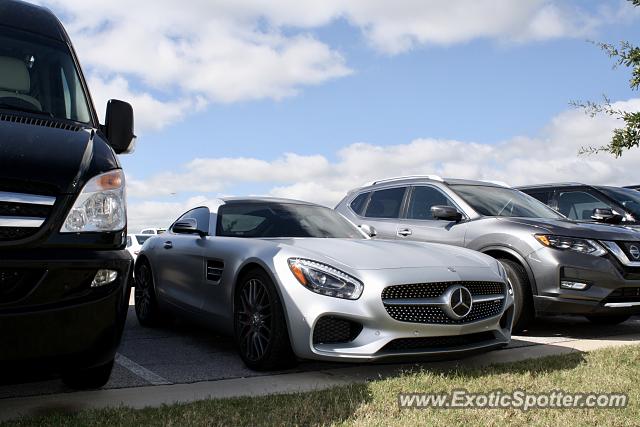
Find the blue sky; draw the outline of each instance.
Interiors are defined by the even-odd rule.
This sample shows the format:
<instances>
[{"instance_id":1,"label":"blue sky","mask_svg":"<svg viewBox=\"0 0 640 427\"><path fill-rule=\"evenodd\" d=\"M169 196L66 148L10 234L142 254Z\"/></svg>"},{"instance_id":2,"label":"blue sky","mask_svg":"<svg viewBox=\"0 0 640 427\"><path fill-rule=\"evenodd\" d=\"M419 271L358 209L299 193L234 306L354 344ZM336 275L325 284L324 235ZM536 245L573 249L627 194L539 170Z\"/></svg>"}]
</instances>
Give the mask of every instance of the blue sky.
<instances>
[{"instance_id":1,"label":"blue sky","mask_svg":"<svg viewBox=\"0 0 640 427\"><path fill-rule=\"evenodd\" d=\"M513 1L503 16L504 30L497 31L490 21L492 10L448 21L447 2L430 2L429 10L407 1L406 12L426 15L402 29L402 15L393 23L382 13L354 7L348 10L291 13L291 3L267 12L250 2L251 12L228 11L229 5L212 5L209 10L213 17L221 10L232 25L248 27L238 38L259 46L264 34L282 39L281 47L301 36L306 40L296 57L319 55L318 63L308 58L290 63L283 55L265 66L264 74L253 62L233 62L244 47L233 44L236 29L210 35L212 41L222 40L235 49L224 76L239 75L226 85L208 81L205 73L190 75L165 73L160 67L170 68L171 63L156 62L152 50L162 53L161 41L136 46L134 35L130 46L108 49L115 62L138 55L156 69L146 74L144 65L110 68L88 49L102 39L95 39L107 25L91 28L79 23L68 2L48 2L62 15L88 72L98 110L103 111L106 97L131 97L139 116L139 143L135 154L121 157L131 184L130 209L134 226L164 224L188 204L221 194L269 194L301 197L329 204L360 179L412 172L457 173L461 176L512 181L516 184L563 177L578 165L597 171L592 181L623 182L622 172L632 157L619 164L608 158L578 159L576 148L585 143L603 144L612 125L603 118L591 124L582 113L572 111L568 101L579 99L599 99L604 92L614 101L636 103L628 84L629 73L624 69L612 70L612 61L587 39L610 42L625 40L640 42L640 13L624 1L527 1L526 14ZM570 158L566 164L554 163L547 174L514 173L499 162L525 163L535 148L549 152L566 142L568 148L555 155ZM181 34L179 24L173 34L159 26L150 29L187 45L201 33L186 30ZM171 0L159 3L157 19L171 28ZM359 149L372 166L352 173ZM443 39L420 26L447 27ZM117 5L103 11L117 23ZM242 169L243 176L225 170L222 164ZM121 31L142 21L123 21ZM204 162L198 170L190 166L196 158ZM186 88L182 78L201 82ZM254 82L272 74L261 87ZM407 166L402 165L402 151L407 152ZM204 66L194 58L188 67ZM535 161L544 166L543 152ZM211 185L191 185L211 179ZM280 75L295 76L284 82ZM286 152L302 157L287 158ZM199 44L200 51L211 45ZM167 16L161 13L166 2ZM153 19L154 10L144 19ZM181 2L189 10L190 1Z\"/></svg>"}]
</instances>

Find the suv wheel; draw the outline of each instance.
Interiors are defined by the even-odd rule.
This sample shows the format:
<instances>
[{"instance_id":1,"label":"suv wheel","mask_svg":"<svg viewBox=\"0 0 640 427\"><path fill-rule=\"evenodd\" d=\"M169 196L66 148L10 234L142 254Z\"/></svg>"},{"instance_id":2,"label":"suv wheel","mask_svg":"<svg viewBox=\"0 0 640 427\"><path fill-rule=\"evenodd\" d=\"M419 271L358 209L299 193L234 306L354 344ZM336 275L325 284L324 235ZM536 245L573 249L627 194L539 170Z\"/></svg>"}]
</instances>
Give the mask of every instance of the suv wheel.
<instances>
[{"instance_id":1,"label":"suv wheel","mask_svg":"<svg viewBox=\"0 0 640 427\"><path fill-rule=\"evenodd\" d=\"M515 307L513 325L512 329L515 334L528 328L534 320L535 316L531 286L527 274L521 264L508 259L499 259L506 271L513 288L514 294L514 301Z\"/></svg>"},{"instance_id":2,"label":"suv wheel","mask_svg":"<svg viewBox=\"0 0 640 427\"><path fill-rule=\"evenodd\" d=\"M296 361L291 348L284 312L278 293L272 281L264 271L256 269L243 276L236 290L234 305L234 337L240 356L248 367L255 370L270 370L290 367Z\"/></svg>"},{"instance_id":3,"label":"suv wheel","mask_svg":"<svg viewBox=\"0 0 640 427\"><path fill-rule=\"evenodd\" d=\"M590 316L586 316L589 321L595 324L604 325L614 325L625 322L627 320L632 316L629 315L594 315Z\"/></svg>"},{"instance_id":4,"label":"suv wheel","mask_svg":"<svg viewBox=\"0 0 640 427\"><path fill-rule=\"evenodd\" d=\"M106 364L91 368L67 373L63 375L62 380L69 387L80 390L87 389L96 389L105 385L109 380L112 370L114 361L112 360Z\"/></svg>"}]
</instances>

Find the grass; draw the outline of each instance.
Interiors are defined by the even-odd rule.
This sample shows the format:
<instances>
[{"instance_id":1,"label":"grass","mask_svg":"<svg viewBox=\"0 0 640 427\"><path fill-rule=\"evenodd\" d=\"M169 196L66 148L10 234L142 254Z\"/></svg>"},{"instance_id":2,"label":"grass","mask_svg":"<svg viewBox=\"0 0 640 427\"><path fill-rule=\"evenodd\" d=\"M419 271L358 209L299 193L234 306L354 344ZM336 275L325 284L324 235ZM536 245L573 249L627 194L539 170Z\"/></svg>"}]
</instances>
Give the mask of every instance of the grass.
<instances>
[{"instance_id":1,"label":"grass","mask_svg":"<svg viewBox=\"0 0 640 427\"><path fill-rule=\"evenodd\" d=\"M6 426L136 426L143 425L186 426L333 425L378 426L399 425L440 425L449 427L459 425L640 425L640 346L627 346L596 351L589 353L577 353L474 369L461 367L455 370L429 370L427 364L398 376L362 384L309 393L204 401L137 410L122 408L86 411L75 414L56 414L10 422ZM434 392L449 391L462 388L475 392L487 392L497 389L508 391L522 389L532 393L549 392L560 389L569 392L621 392L629 395L628 407L620 409L536 409L525 411L514 409L398 409L397 394L401 392Z\"/></svg>"}]
</instances>

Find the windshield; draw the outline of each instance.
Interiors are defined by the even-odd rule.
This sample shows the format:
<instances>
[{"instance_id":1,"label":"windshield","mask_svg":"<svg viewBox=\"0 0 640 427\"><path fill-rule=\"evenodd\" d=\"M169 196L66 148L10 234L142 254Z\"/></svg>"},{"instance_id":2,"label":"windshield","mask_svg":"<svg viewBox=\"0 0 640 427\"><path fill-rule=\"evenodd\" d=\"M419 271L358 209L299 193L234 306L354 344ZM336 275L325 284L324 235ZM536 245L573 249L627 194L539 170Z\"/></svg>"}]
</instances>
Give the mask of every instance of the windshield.
<instances>
[{"instance_id":1,"label":"windshield","mask_svg":"<svg viewBox=\"0 0 640 427\"><path fill-rule=\"evenodd\" d=\"M336 212L330 209L322 207L289 203L238 203L223 205L218 209L216 236L239 237L268 238L287 237L342 238L365 239L363 235L357 228Z\"/></svg>"},{"instance_id":2,"label":"windshield","mask_svg":"<svg viewBox=\"0 0 640 427\"><path fill-rule=\"evenodd\" d=\"M15 32L5 28L0 28L0 110L25 112L52 118L71 120L87 124L91 120L87 100L77 71L68 47L62 43L28 34Z\"/></svg>"},{"instance_id":3,"label":"windshield","mask_svg":"<svg viewBox=\"0 0 640 427\"><path fill-rule=\"evenodd\" d=\"M609 197L617 202L627 210L632 213L636 220L640 220L640 193L636 190L622 188L600 187L599 190Z\"/></svg>"},{"instance_id":4,"label":"windshield","mask_svg":"<svg viewBox=\"0 0 640 427\"><path fill-rule=\"evenodd\" d=\"M565 218L541 202L519 191L513 189L501 187L469 185L452 185L451 188L472 207L475 211L484 216L515 217L553 219L562 219Z\"/></svg>"}]
</instances>

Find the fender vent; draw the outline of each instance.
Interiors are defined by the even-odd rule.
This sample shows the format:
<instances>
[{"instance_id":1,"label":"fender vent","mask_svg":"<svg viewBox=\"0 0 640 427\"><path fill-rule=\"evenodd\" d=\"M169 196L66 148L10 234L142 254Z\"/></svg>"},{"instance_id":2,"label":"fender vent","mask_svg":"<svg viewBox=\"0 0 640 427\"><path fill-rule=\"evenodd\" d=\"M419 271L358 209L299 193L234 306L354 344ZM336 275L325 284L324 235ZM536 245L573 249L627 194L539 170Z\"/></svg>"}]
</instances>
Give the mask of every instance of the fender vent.
<instances>
[{"instance_id":1,"label":"fender vent","mask_svg":"<svg viewBox=\"0 0 640 427\"><path fill-rule=\"evenodd\" d=\"M78 131L82 129L80 126L74 125L69 123L47 119L30 117L29 116L13 115L8 114L4 113L0 113L0 120L15 123L46 127L65 130L70 131Z\"/></svg>"},{"instance_id":2,"label":"fender vent","mask_svg":"<svg viewBox=\"0 0 640 427\"><path fill-rule=\"evenodd\" d=\"M224 262L217 260L207 260L206 272L206 276L207 280L216 282L220 281L223 273L224 267Z\"/></svg>"}]
</instances>

